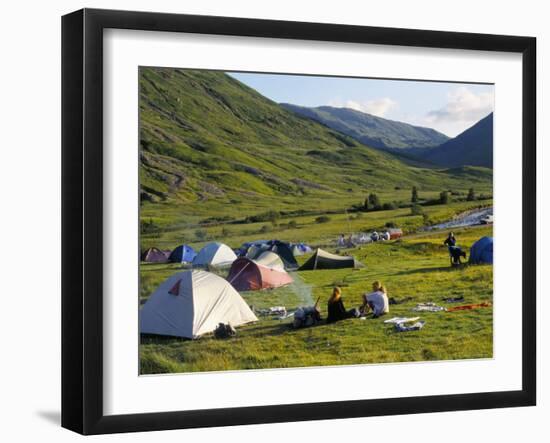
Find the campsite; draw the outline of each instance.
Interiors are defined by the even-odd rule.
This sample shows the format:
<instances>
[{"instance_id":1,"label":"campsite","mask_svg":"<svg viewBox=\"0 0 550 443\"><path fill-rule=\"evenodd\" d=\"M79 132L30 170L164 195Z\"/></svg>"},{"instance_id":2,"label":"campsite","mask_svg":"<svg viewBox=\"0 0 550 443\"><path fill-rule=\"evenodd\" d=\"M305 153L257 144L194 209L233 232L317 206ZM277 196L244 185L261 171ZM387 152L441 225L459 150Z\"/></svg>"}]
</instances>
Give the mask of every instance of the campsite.
<instances>
[{"instance_id":1,"label":"campsite","mask_svg":"<svg viewBox=\"0 0 550 443\"><path fill-rule=\"evenodd\" d=\"M452 138L435 130L392 121L356 111L327 107L297 109L270 99L226 72L140 67L140 246L139 279L140 333L140 374L152 374L453 360L493 358L493 226L492 113ZM335 286L340 288L345 309L358 308L376 280L383 283L389 299L389 312L377 318L370 312L327 324L327 303ZM455 264L450 258L451 248L443 243L452 230L462 254ZM299 323L296 318L309 309L318 309L319 321ZM398 318L418 319L418 323L387 323ZM454 150L452 159L444 157L451 144ZM375 127L371 139L363 136ZM456 156L469 160L461 164Z\"/></svg>"},{"instance_id":2,"label":"campsite","mask_svg":"<svg viewBox=\"0 0 550 443\"><path fill-rule=\"evenodd\" d=\"M427 325L419 332L397 333L383 321L390 317L411 317L417 303L432 302L449 307L444 298L460 295L470 304L492 303L492 265L467 265L457 268L449 267L447 250L442 243L448 230L418 231L400 239L364 245L342 251L366 266L355 268L307 270L290 272L294 280L291 284L271 289L239 291L246 303L259 312L275 306L283 306L288 310L310 305L320 296L321 317L326 318L326 302L334 285L341 286L346 306L352 307L360 304L361 293L368 292L373 280L380 279L387 285L389 296L399 301L408 297L413 299L405 303L390 306L390 314L378 319L350 319L332 324L292 330L292 317L280 321L277 316L258 316L259 321L237 327L237 337L218 341L211 333L195 340L165 336L143 335L141 341L141 374L273 368L414 361L488 358L492 357L492 307L460 312L429 312L422 315ZM153 290L167 278L182 270L180 263L141 263L141 301L145 301ZM454 230L459 243L469 249L479 238L492 235L492 225L475 225ZM366 214L361 221L363 227L376 227L382 214L400 221L399 211ZM305 229L297 228L295 233L285 231L288 238L294 235L305 236L313 244ZM230 245L240 245L241 236L235 231L236 243L231 237L222 239ZM301 266L307 262L314 254L310 253L295 257ZM336 235L332 245L322 245L329 251L336 251ZM225 277L229 270L211 269ZM336 228L327 226L329 233Z\"/></svg>"}]
</instances>

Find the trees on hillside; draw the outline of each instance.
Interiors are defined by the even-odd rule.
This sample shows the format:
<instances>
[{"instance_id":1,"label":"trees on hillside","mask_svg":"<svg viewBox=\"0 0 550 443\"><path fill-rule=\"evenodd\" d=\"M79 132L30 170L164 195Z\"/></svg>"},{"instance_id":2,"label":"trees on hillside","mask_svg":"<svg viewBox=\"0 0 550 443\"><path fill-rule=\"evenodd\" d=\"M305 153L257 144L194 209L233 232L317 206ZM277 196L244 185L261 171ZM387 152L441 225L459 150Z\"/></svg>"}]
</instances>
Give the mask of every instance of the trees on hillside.
<instances>
[{"instance_id":1,"label":"trees on hillside","mask_svg":"<svg viewBox=\"0 0 550 443\"><path fill-rule=\"evenodd\" d=\"M416 186L413 186L412 189L411 202L413 203L417 203L418 201L418 192Z\"/></svg>"},{"instance_id":2,"label":"trees on hillside","mask_svg":"<svg viewBox=\"0 0 550 443\"><path fill-rule=\"evenodd\" d=\"M467 201L474 201L476 199L475 192L473 188L470 188L468 192L467 199Z\"/></svg>"}]
</instances>

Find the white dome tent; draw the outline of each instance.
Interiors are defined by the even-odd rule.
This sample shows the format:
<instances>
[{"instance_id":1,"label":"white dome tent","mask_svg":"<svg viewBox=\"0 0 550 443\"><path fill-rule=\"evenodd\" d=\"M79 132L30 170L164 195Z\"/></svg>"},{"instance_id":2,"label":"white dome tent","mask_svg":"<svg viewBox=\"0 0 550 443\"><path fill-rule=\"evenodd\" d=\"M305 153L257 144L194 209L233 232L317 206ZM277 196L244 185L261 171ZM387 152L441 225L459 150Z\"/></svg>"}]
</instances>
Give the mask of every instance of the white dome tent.
<instances>
[{"instance_id":1,"label":"white dome tent","mask_svg":"<svg viewBox=\"0 0 550 443\"><path fill-rule=\"evenodd\" d=\"M206 265L220 266L229 265L238 258L230 247L222 243L212 242L204 246L193 260L193 265L198 266L208 266Z\"/></svg>"},{"instance_id":2,"label":"white dome tent","mask_svg":"<svg viewBox=\"0 0 550 443\"><path fill-rule=\"evenodd\" d=\"M230 323L233 327L258 320L239 293L224 279L214 274L200 270L190 270L175 274L163 282L149 298L140 311L140 333L144 333L189 338L197 338L206 333L214 331L219 323Z\"/></svg>"}]
</instances>

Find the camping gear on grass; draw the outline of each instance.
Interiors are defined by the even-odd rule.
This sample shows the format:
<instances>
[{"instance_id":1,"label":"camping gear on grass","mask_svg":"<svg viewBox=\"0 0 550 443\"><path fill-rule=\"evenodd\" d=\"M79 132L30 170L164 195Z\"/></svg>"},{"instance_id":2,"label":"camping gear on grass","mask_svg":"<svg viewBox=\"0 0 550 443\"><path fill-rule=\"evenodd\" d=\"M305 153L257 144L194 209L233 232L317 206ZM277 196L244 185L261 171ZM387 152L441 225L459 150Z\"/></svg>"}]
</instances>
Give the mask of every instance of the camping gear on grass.
<instances>
[{"instance_id":1,"label":"camping gear on grass","mask_svg":"<svg viewBox=\"0 0 550 443\"><path fill-rule=\"evenodd\" d=\"M420 303L415 306L417 307L412 308L412 311L421 312L435 312L444 311L448 310L445 307L439 306L434 303L430 302L426 303Z\"/></svg>"},{"instance_id":2,"label":"camping gear on grass","mask_svg":"<svg viewBox=\"0 0 550 443\"><path fill-rule=\"evenodd\" d=\"M276 254L268 251L267 253L275 257L262 255L257 262L245 257L240 257L232 263L227 279L231 283L233 287L239 291L245 291L256 290L280 287L289 284L293 282L292 277L285 271L281 261ZM273 265L273 267L265 266L259 262L263 258L264 263Z\"/></svg>"},{"instance_id":3,"label":"camping gear on grass","mask_svg":"<svg viewBox=\"0 0 550 443\"><path fill-rule=\"evenodd\" d=\"M313 252L312 251L311 247L303 243L296 243L298 244L293 244L291 247L292 253L293 251L294 256L300 256L309 253Z\"/></svg>"},{"instance_id":4,"label":"camping gear on grass","mask_svg":"<svg viewBox=\"0 0 550 443\"><path fill-rule=\"evenodd\" d=\"M456 306L454 306L446 309L450 312L455 311L468 310L481 308L490 307L491 305L490 303L484 302L485 303Z\"/></svg>"},{"instance_id":5,"label":"camping gear on grass","mask_svg":"<svg viewBox=\"0 0 550 443\"><path fill-rule=\"evenodd\" d=\"M140 256L141 261L151 263L164 263L168 262L168 260L170 253L169 251L163 251L155 247L152 247L142 252L141 257Z\"/></svg>"},{"instance_id":6,"label":"camping gear on grass","mask_svg":"<svg viewBox=\"0 0 550 443\"><path fill-rule=\"evenodd\" d=\"M402 304L410 301L414 300L414 298L409 296L402 299L395 299L394 297L390 297L389 300L389 304L392 305Z\"/></svg>"},{"instance_id":7,"label":"camping gear on grass","mask_svg":"<svg viewBox=\"0 0 550 443\"><path fill-rule=\"evenodd\" d=\"M213 242L204 246L196 256L193 261L193 266L205 266L209 265L214 266L222 266L229 265L235 261L237 257L233 250L223 243Z\"/></svg>"},{"instance_id":8,"label":"camping gear on grass","mask_svg":"<svg viewBox=\"0 0 550 443\"><path fill-rule=\"evenodd\" d=\"M419 321L415 323L409 326L408 326L404 323L397 323L395 324L395 328L396 332L405 332L416 331L422 329L425 324L425 321Z\"/></svg>"},{"instance_id":9,"label":"camping gear on grass","mask_svg":"<svg viewBox=\"0 0 550 443\"><path fill-rule=\"evenodd\" d=\"M274 252L268 251L263 251L254 261L257 263L266 267L279 271L284 272L285 268L284 263L280 256Z\"/></svg>"},{"instance_id":10,"label":"camping gear on grass","mask_svg":"<svg viewBox=\"0 0 550 443\"><path fill-rule=\"evenodd\" d=\"M452 303L463 302L464 300L464 296L461 296L457 297L453 297L445 298L442 300L448 303Z\"/></svg>"},{"instance_id":11,"label":"camping gear on grass","mask_svg":"<svg viewBox=\"0 0 550 443\"><path fill-rule=\"evenodd\" d=\"M171 253L169 257L169 262L180 263L192 263L197 254L193 248L187 245L180 245L174 249Z\"/></svg>"},{"instance_id":12,"label":"camping gear on grass","mask_svg":"<svg viewBox=\"0 0 550 443\"><path fill-rule=\"evenodd\" d=\"M276 253L281 259L284 265L285 270L290 271L298 269L298 265L291 248L290 244L288 243L277 240L272 240L260 245L253 244L247 251L246 257L250 259L255 260L261 256L264 252L269 251Z\"/></svg>"},{"instance_id":13,"label":"camping gear on grass","mask_svg":"<svg viewBox=\"0 0 550 443\"><path fill-rule=\"evenodd\" d=\"M318 306L320 300L320 296L316 302L314 306L303 307L299 307L294 313L294 319L292 325L294 329L313 326L320 323L322 319L320 313Z\"/></svg>"},{"instance_id":14,"label":"camping gear on grass","mask_svg":"<svg viewBox=\"0 0 550 443\"><path fill-rule=\"evenodd\" d=\"M235 328L232 327L230 323L225 324L220 322L214 331L214 337L217 339L224 339L236 336L237 332L236 332Z\"/></svg>"},{"instance_id":15,"label":"camping gear on grass","mask_svg":"<svg viewBox=\"0 0 550 443\"><path fill-rule=\"evenodd\" d=\"M287 315L287 311L285 306L276 306L268 308L260 309L255 309L252 305L251 308L253 312L262 316L279 316L286 317Z\"/></svg>"},{"instance_id":16,"label":"camping gear on grass","mask_svg":"<svg viewBox=\"0 0 550 443\"><path fill-rule=\"evenodd\" d=\"M483 237L475 242L470 249L470 254L469 263L476 264L493 264L493 237Z\"/></svg>"},{"instance_id":17,"label":"camping gear on grass","mask_svg":"<svg viewBox=\"0 0 550 443\"><path fill-rule=\"evenodd\" d=\"M403 232L402 229L398 228L389 228L388 231L390 235L390 240L393 240L399 238L403 236Z\"/></svg>"},{"instance_id":18,"label":"camping gear on grass","mask_svg":"<svg viewBox=\"0 0 550 443\"><path fill-rule=\"evenodd\" d=\"M277 240L273 240L269 242L269 250L277 254L282 260L284 264L285 270L290 271L298 269L298 264L293 254L289 243L284 242Z\"/></svg>"},{"instance_id":19,"label":"camping gear on grass","mask_svg":"<svg viewBox=\"0 0 550 443\"><path fill-rule=\"evenodd\" d=\"M195 339L206 333L214 331L220 323L229 323L234 327L258 320L238 292L224 279L212 273L200 270L190 270L173 274L157 288L140 310L140 332L142 333L191 338Z\"/></svg>"},{"instance_id":20,"label":"camping gear on grass","mask_svg":"<svg viewBox=\"0 0 550 443\"><path fill-rule=\"evenodd\" d=\"M416 321L420 319L420 317L413 317L409 318L405 317L394 317L392 318L384 321L385 324L399 324Z\"/></svg>"},{"instance_id":21,"label":"camping gear on grass","mask_svg":"<svg viewBox=\"0 0 550 443\"><path fill-rule=\"evenodd\" d=\"M314 254L300 267L300 270L332 269L349 268L354 268L356 265L355 259L351 256L341 256L330 253L318 248Z\"/></svg>"}]
</instances>

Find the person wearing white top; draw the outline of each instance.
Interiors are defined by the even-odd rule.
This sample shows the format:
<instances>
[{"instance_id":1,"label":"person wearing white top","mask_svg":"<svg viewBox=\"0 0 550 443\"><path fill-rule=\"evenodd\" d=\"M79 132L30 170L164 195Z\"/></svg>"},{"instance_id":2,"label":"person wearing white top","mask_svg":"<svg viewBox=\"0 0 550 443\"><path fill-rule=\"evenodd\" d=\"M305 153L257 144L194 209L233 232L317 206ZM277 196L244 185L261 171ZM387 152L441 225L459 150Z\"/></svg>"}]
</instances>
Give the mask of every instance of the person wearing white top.
<instances>
[{"instance_id":1,"label":"person wearing white top","mask_svg":"<svg viewBox=\"0 0 550 443\"><path fill-rule=\"evenodd\" d=\"M389 303L386 290L382 284L378 281L375 281L372 286L373 292L367 294L363 294L363 304L360 311L366 314L369 308L373 310L373 317L376 318L380 316L389 312Z\"/></svg>"}]
</instances>

